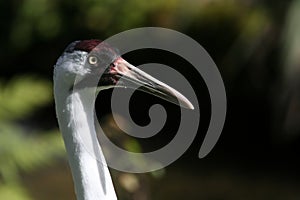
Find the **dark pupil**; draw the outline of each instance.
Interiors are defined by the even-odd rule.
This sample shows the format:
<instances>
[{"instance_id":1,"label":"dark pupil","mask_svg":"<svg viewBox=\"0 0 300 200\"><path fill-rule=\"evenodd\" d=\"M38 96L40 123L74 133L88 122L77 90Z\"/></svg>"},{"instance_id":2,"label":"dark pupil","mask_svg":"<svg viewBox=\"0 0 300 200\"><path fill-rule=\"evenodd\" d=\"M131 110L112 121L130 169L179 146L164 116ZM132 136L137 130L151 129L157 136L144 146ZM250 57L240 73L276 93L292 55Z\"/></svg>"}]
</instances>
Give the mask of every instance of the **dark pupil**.
<instances>
[{"instance_id":1,"label":"dark pupil","mask_svg":"<svg viewBox=\"0 0 300 200\"><path fill-rule=\"evenodd\" d=\"M91 64L95 64L97 62L97 58L95 57L91 57L90 60Z\"/></svg>"}]
</instances>

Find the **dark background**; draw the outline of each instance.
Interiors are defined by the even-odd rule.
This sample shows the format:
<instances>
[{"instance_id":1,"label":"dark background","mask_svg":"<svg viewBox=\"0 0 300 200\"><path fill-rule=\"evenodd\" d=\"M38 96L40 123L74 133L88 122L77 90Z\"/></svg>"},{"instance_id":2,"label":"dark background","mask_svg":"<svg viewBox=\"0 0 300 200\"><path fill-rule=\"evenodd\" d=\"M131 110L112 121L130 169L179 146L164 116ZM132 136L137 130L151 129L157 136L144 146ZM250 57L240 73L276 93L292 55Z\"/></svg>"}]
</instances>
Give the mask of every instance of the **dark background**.
<instances>
[{"instance_id":1,"label":"dark background","mask_svg":"<svg viewBox=\"0 0 300 200\"><path fill-rule=\"evenodd\" d=\"M97 38L104 39L125 30L147 26L165 27L179 31L191 37L203 46L217 64L225 85L227 96L227 116L222 134L217 144L207 157L199 160L198 153L209 123L210 113L210 102L208 92L203 80L185 60L169 52L150 49L134 51L122 56L128 61L137 66L144 63L155 62L171 66L185 76L195 90L198 97L201 113L201 120L197 136L190 148L181 158L163 170L157 172L144 174L128 174L111 170L119 199L206 199L210 200L233 199L299 199L300 174L298 161L300 128L298 123L300 115L300 41L300 1L212 0L199 0L143 1L127 0L121 1L71 0L14 0L1 2L0 59L1 63L0 86L0 162L0 199L74 199L73 185L57 126L52 93L53 66L65 47L74 40ZM141 92L135 92L130 108L134 120L141 125L149 124L148 109L152 104L157 103L164 105L169 114L167 123L162 132L150 139L139 140L132 138L127 138L114 126L109 106L111 90L101 92L101 100L96 105L98 117L107 131L117 136L123 145L129 143L129 149L147 151L158 149L169 142L175 136L181 110L174 105ZM51 148L41 145L50 141Z\"/></svg>"}]
</instances>

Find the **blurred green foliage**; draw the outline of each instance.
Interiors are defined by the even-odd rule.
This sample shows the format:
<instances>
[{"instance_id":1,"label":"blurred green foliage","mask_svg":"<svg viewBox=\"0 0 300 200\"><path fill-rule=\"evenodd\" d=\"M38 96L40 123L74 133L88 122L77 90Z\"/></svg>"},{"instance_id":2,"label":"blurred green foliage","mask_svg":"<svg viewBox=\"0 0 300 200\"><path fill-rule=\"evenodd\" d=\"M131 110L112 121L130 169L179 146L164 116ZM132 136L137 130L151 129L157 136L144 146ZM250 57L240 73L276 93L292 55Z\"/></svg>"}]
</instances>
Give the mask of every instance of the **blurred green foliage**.
<instances>
[{"instance_id":1,"label":"blurred green foliage","mask_svg":"<svg viewBox=\"0 0 300 200\"><path fill-rule=\"evenodd\" d=\"M12 23L8 31L9 33L10 48L19 49L24 49L35 43L38 39L44 41L48 41L64 35L70 34L70 31L76 31L76 35L81 35L82 32L101 35L100 36L105 38L122 31L132 28L143 26L161 26L181 30L187 29L193 20L197 20L198 27L200 25L219 26L221 22L234 23L238 22L242 25L247 25L248 15L253 19L255 14L256 20L247 31L251 34L257 33L259 27L265 20L264 9L258 8L253 9L244 2L236 0L216 1L197 1L171 0L166 2L159 0L148 1L130 0L119 1L117 0L104 0L100 1L92 0L61 1L55 0L26 0L12 6L14 14L11 19Z\"/></svg>"},{"instance_id":2,"label":"blurred green foliage","mask_svg":"<svg viewBox=\"0 0 300 200\"><path fill-rule=\"evenodd\" d=\"M0 167L0 199L21 200L31 199L25 188L22 184L22 174L30 172L51 163L56 158L62 157L65 153L63 143L60 135L57 130L41 131L35 129L37 125L32 122L32 127L23 126L17 121L28 117L37 109L49 103L52 99L52 95L51 84L44 80L35 78L28 76L23 76L11 80L9 83L0 85Z\"/></svg>"},{"instance_id":3,"label":"blurred green foliage","mask_svg":"<svg viewBox=\"0 0 300 200\"><path fill-rule=\"evenodd\" d=\"M20 77L13 78L10 82L4 84L0 82L0 121L7 120L16 120L21 119L30 115L35 110L41 107L41 106L49 104L52 101L51 84L50 82L30 76L24 76Z\"/></svg>"}]
</instances>

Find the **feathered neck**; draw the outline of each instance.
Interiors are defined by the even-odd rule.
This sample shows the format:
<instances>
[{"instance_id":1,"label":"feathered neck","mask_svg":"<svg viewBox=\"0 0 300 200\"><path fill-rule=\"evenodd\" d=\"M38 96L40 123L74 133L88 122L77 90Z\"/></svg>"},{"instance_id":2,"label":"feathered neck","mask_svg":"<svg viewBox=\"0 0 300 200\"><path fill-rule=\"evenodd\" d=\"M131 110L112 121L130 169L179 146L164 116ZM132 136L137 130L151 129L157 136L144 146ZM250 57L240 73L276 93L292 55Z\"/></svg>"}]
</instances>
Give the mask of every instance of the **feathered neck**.
<instances>
[{"instance_id":1,"label":"feathered neck","mask_svg":"<svg viewBox=\"0 0 300 200\"><path fill-rule=\"evenodd\" d=\"M92 93L88 89L70 93L67 88L63 88L59 81L56 81L54 88L56 107L56 111L60 129L63 136L66 148L74 182L76 194L78 200L115 200L117 199L109 171L100 146L97 140L94 123L94 102ZM90 144L89 148L86 147Z\"/></svg>"}]
</instances>

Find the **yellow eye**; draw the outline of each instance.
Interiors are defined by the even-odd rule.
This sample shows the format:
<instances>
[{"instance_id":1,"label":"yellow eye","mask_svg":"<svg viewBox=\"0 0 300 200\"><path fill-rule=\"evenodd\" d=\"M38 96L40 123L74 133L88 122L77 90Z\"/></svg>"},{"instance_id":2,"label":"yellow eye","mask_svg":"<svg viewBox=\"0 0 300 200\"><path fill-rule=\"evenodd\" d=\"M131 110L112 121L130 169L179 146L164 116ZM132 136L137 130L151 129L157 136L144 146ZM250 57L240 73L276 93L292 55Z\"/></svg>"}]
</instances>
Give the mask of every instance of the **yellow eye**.
<instances>
[{"instance_id":1,"label":"yellow eye","mask_svg":"<svg viewBox=\"0 0 300 200\"><path fill-rule=\"evenodd\" d=\"M94 56L90 56L88 59L89 64L94 65L98 63L98 58Z\"/></svg>"}]
</instances>

